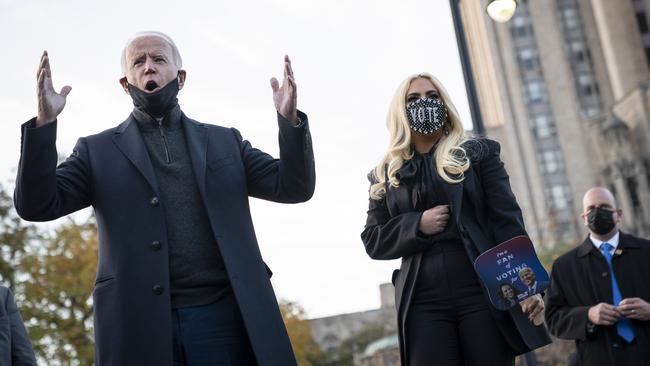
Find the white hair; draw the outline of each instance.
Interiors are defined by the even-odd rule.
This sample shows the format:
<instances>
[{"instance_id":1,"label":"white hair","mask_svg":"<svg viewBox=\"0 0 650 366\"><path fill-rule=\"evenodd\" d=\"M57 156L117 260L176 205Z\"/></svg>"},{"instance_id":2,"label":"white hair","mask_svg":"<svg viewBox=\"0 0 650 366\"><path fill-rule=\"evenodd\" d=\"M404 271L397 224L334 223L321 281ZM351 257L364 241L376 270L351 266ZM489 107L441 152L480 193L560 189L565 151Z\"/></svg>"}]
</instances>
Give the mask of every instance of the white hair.
<instances>
[{"instance_id":1,"label":"white hair","mask_svg":"<svg viewBox=\"0 0 650 366\"><path fill-rule=\"evenodd\" d=\"M139 38L144 37L151 36L160 38L167 42L170 46L172 50L172 54L173 60L177 68L182 68L182 59L177 47L171 38L167 35L161 32L155 31L143 31L135 34L131 37L125 45L122 51L121 60L121 67L123 75L126 75L127 69L127 62L126 58L128 49L135 40Z\"/></svg>"}]
</instances>

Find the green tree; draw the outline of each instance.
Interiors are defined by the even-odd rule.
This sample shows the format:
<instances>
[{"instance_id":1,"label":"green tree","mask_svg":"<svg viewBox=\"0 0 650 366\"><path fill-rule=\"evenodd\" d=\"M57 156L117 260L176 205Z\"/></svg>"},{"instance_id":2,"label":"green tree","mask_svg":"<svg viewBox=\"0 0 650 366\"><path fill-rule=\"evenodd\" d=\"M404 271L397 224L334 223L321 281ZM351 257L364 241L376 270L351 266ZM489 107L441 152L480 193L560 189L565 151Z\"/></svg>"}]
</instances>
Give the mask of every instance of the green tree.
<instances>
[{"instance_id":1,"label":"green tree","mask_svg":"<svg viewBox=\"0 0 650 366\"><path fill-rule=\"evenodd\" d=\"M320 349L313 339L309 322L306 318L305 310L297 303L293 302L281 301L280 306L281 313L290 338L293 350L297 360L298 365L303 366L316 366L320 364L321 353Z\"/></svg>"},{"instance_id":2,"label":"green tree","mask_svg":"<svg viewBox=\"0 0 650 366\"><path fill-rule=\"evenodd\" d=\"M551 270L553 262L560 256L570 250L576 247L579 244L575 242L560 242L551 248L543 248L537 249L537 253L540 261L549 274Z\"/></svg>"},{"instance_id":3,"label":"green tree","mask_svg":"<svg viewBox=\"0 0 650 366\"><path fill-rule=\"evenodd\" d=\"M7 193L2 185L0 185L0 282L16 293L16 297L21 300L22 291L17 287L20 283L17 278L19 275L19 268L23 258L30 249L30 244L39 237L33 225L25 225L15 212L12 197Z\"/></svg>"},{"instance_id":4,"label":"green tree","mask_svg":"<svg viewBox=\"0 0 650 366\"><path fill-rule=\"evenodd\" d=\"M96 226L93 219L79 225L71 219L58 228L42 242L40 250L24 256L20 265L20 270L29 275L24 282L24 300L20 307L37 355L47 360L49 364L76 365L92 365L94 358L94 349L92 319L92 302L91 298L96 270L98 252Z\"/></svg>"}]
</instances>

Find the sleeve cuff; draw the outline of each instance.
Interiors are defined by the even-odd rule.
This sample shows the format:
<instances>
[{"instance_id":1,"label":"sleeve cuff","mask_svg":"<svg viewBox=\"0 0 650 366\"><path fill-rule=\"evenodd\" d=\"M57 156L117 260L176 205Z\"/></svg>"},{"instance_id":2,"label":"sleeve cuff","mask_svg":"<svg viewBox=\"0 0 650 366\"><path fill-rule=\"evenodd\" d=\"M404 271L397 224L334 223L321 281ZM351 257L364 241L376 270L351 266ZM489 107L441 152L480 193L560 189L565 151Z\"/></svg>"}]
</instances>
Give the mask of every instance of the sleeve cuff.
<instances>
[{"instance_id":1,"label":"sleeve cuff","mask_svg":"<svg viewBox=\"0 0 650 366\"><path fill-rule=\"evenodd\" d=\"M277 113L277 116L279 123L288 125L293 128L304 128L307 123L308 119L307 115L299 110L297 112L299 122L295 125L289 121L283 116L279 113Z\"/></svg>"}]
</instances>

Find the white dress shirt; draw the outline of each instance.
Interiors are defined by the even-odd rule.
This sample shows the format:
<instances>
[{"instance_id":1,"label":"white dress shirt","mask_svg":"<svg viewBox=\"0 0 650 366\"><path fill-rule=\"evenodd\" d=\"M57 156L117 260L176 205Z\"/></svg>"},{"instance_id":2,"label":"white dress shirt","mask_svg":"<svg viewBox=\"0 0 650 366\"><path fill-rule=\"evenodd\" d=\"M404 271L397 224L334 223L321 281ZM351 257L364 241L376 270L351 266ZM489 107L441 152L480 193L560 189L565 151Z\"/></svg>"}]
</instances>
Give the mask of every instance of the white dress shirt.
<instances>
[{"instance_id":1,"label":"white dress shirt","mask_svg":"<svg viewBox=\"0 0 650 366\"><path fill-rule=\"evenodd\" d=\"M614 236L604 242L600 240L595 238L591 235L589 235L589 238L594 246L600 251L600 248L603 243L607 243L611 245L613 247L610 252L611 255L614 255L619 243L619 240L620 232L617 231L614 235Z\"/></svg>"}]
</instances>

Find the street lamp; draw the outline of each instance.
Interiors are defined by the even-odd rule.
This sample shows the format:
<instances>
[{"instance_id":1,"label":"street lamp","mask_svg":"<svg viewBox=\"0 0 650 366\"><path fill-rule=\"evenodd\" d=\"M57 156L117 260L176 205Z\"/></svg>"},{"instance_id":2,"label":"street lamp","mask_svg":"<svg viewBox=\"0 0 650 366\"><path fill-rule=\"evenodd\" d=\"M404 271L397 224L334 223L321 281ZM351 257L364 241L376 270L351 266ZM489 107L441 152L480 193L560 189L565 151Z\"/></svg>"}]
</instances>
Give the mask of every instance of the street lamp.
<instances>
[{"instance_id":1,"label":"street lamp","mask_svg":"<svg viewBox=\"0 0 650 366\"><path fill-rule=\"evenodd\" d=\"M478 97L471 64L470 60L468 47L465 38L465 33L460 14L460 0L450 0L450 8L455 31L459 54L468 98L468 102L473 124L473 132L478 136L486 136L485 127L482 119Z\"/></svg>"},{"instance_id":2,"label":"street lamp","mask_svg":"<svg viewBox=\"0 0 650 366\"><path fill-rule=\"evenodd\" d=\"M481 136L485 136L485 128L480 111L480 107L475 83L472 70L467 43L465 39L465 34L460 12L460 2L463 0L450 0L450 8L456 36L461 64L463 71L468 98L469 106L473 121L474 134ZM514 14L516 7L516 0L491 0L488 4L486 10L491 19L498 22L504 23L511 19ZM535 353L532 351L521 355L520 359L523 366L538 366Z\"/></svg>"},{"instance_id":3,"label":"street lamp","mask_svg":"<svg viewBox=\"0 0 650 366\"><path fill-rule=\"evenodd\" d=\"M491 0L487 6L486 10L489 16L495 21L502 23L504 23L511 19L515 12L517 4L516 0Z\"/></svg>"}]
</instances>

